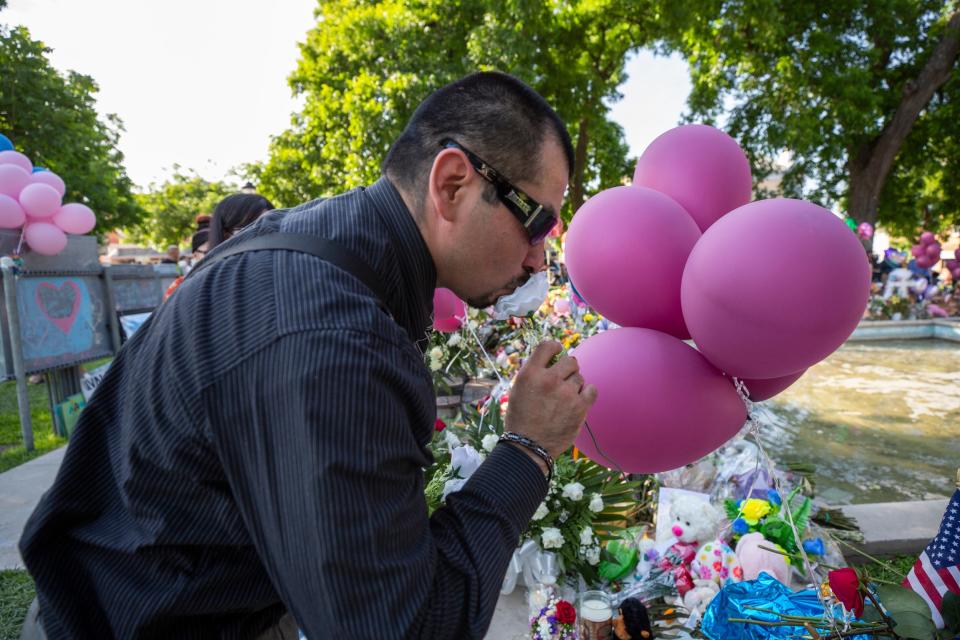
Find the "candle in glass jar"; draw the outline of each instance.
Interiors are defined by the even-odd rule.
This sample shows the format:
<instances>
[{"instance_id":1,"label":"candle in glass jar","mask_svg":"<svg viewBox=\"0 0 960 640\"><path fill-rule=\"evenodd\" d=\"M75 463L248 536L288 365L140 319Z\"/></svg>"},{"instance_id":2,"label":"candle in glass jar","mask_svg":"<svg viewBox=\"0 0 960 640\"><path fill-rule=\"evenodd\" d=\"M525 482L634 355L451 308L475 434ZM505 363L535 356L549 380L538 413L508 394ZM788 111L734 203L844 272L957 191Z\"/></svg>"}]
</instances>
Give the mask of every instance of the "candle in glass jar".
<instances>
[{"instance_id":1,"label":"candle in glass jar","mask_svg":"<svg viewBox=\"0 0 960 640\"><path fill-rule=\"evenodd\" d=\"M602 600L585 600L581 606L581 616L586 620L593 622L604 622L612 619L612 610L609 604Z\"/></svg>"}]
</instances>

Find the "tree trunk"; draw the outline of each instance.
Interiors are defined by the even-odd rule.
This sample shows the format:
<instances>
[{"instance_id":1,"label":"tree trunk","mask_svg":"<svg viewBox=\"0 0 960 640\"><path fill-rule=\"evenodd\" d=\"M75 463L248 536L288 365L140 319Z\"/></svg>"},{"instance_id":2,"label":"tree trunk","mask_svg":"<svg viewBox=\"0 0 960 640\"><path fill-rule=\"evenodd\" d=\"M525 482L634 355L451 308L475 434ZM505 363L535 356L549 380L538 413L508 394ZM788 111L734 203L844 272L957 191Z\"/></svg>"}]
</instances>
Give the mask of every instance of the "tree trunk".
<instances>
[{"instance_id":1,"label":"tree trunk","mask_svg":"<svg viewBox=\"0 0 960 640\"><path fill-rule=\"evenodd\" d=\"M584 176L586 167L588 138L588 126L589 122L586 116L579 121L574 163L574 169L570 193L570 198L572 213L575 213L583 203L584 199Z\"/></svg>"},{"instance_id":2,"label":"tree trunk","mask_svg":"<svg viewBox=\"0 0 960 640\"><path fill-rule=\"evenodd\" d=\"M901 100L893 116L878 136L866 142L858 149L853 150L848 164L849 174L848 213L859 222L865 221L875 225L878 211L880 194L898 153L922 110L926 107L933 95L949 78L960 51L960 9L951 15L943 37L934 49L931 56L914 80L908 81L904 88Z\"/></svg>"}]
</instances>

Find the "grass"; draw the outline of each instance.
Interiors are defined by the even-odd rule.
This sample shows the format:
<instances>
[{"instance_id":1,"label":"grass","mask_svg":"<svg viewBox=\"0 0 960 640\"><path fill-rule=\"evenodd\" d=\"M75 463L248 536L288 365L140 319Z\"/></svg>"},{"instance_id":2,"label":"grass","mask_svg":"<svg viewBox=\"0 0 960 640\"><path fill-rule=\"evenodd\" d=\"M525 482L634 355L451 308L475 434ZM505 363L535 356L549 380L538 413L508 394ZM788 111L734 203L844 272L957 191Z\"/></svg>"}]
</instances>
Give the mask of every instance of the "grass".
<instances>
[{"instance_id":1,"label":"grass","mask_svg":"<svg viewBox=\"0 0 960 640\"><path fill-rule=\"evenodd\" d=\"M28 453L24 448L21 434L15 381L0 383L0 473L66 444L66 439L56 436L53 431L52 417L49 410L49 403L45 384L28 385L35 450Z\"/></svg>"},{"instance_id":2,"label":"grass","mask_svg":"<svg viewBox=\"0 0 960 640\"><path fill-rule=\"evenodd\" d=\"M26 571L18 570L0 571L0 640L18 640L22 625L30 604L35 596L34 585L32 580Z\"/></svg>"}]
</instances>

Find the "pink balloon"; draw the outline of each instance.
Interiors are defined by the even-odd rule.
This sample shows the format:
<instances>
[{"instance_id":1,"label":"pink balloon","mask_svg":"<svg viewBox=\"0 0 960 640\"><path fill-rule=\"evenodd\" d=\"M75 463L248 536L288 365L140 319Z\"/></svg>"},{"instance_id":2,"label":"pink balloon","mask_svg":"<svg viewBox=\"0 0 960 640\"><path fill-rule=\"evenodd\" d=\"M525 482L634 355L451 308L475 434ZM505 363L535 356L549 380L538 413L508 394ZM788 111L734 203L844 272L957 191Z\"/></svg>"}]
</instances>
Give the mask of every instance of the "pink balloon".
<instances>
[{"instance_id":1,"label":"pink balloon","mask_svg":"<svg viewBox=\"0 0 960 640\"><path fill-rule=\"evenodd\" d=\"M47 222L31 222L26 225L24 232L24 239L31 249L39 254L51 256L59 253L66 247L67 241L66 235L56 226Z\"/></svg>"},{"instance_id":2,"label":"pink balloon","mask_svg":"<svg viewBox=\"0 0 960 640\"><path fill-rule=\"evenodd\" d=\"M32 162L30 160L27 156L17 151L8 150L0 152L0 165L7 164L11 164L19 167L29 174L33 168Z\"/></svg>"},{"instance_id":3,"label":"pink balloon","mask_svg":"<svg viewBox=\"0 0 960 640\"><path fill-rule=\"evenodd\" d=\"M56 226L66 233L77 234L84 234L90 232L94 227L96 223L96 216L90 208L80 203L69 203L62 206L58 212L53 216L53 221Z\"/></svg>"},{"instance_id":4,"label":"pink balloon","mask_svg":"<svg viewBox=\"0 0 960 640\"><path fill-rule=\"evenodd\" d=\"M434 321L433 326L435 330L446 333L450 333L459 329L462 324L462 320L466 315L466 305L451 290L444 288L436 288L434 296Z\"/></svg>"},{"instance_id":5,"label":"pink balloon","mask_svg":"<svg viewBox=\"0 0 960 640\"><path fill-rule=\"evenodd\" d=\"M939 261L940 256L941 252L941 245L938 243L934 243L926 245L925 252L926 256L932 260Z\"/></svg>"},{"instance_id":6,"label":"pink balloon","mask_svg":"<svg viewBox=\"0 0 960 640\"><path fill-rule=\"evenodd\" d=\"M26 217L22 208L14 198L4 194L0 194L0 228L14 229L19 228L24 224Z\"/></svg>"},{"instance_id":7,"label":"pink balloon","mask_svg":"<svg viewBox=\"0 0 960 640\"><path fill-rule=\"evenodd\" d=\"M0 193L9 196L13 198L17 198L22 190L30 183L30 173L16 165L10 164L0 165Z\"/></svg>"},{"instance_id":8,"label":"pink balloon","mask_svg":"<svg viewBox=\"0 0 960 640\"><path fill-rule=\"evenodd\" d=\"M588 304L610 320L622 326L643 327L665 332L682 339L688 338L689 334L683 319L680 301L680 284L686 259L701 235L697 225L682 207L670 197L648 188L621 186L600 192L585 203L574 216L567 235L566 262L571 281Z\"/></svg>"},{"instance_id":9,"label":"pink balloon","mask_svg":"<svg viewBox=\"0 0 960 640\"><path fill-rule=\"evenodd\" d=\"M749 202L752 194L752 181L750 165L745 154L733 138L716 128L704 125L685 125L669 130L654 140L639 158L634 175L633 185L655 189L672 197L692 216L702 232L726 213Z\"/></svg>"},{"instance_id":10,"label":"pink balloon","mask_svg":"<svg viewBox=\"0 0 960 640\"><path fill-rule=\"evenodd\" d=\"M730 375L750 379L781 378L806 368L828 356L848 338L862 317L870 293L870 268L861 243L838 217L818 206L801 200L775 199L753 202L726 215L705 233L687 262L682 285L682 301L685 320L700 351L713 364Z\"/></svg>"},{"instance_id":11,"label":"pink balloon","mask_svg":"<svg viewBox=\"0 0 960 640\"><path fill-rule=\"evenodd\" d=\"M920 239L921 244L925 245L929 245L935 242L936 238L934 233L926 231L921 234Z\"/></svg>"},{"instance_id":12,"label":"pink balloon","mask_svg":"<svg viewBox=\"0 0 960 640\"><path fill-rule=\"evenodd\" d=\"M920 244L912 246L910 251L913 256L918 258L925 255L925 245Z\"/></svg>"},{"instance_id":13,"label":"pink balloon","mask_svg":"<svg viewBox=\"0 0 960 640\"><path fill-rule=\"evenodd\" d=\"M35 183L46 184L56 189L62 198L65 194L66 188L64 181L55 173L48 171L39 171L30 175L30 182Z\"/></svg>"},{"instance_id":14,"label":"pink balloon","mask_svg":"<svg viewBox=\"0 0 960 640\"><path fill-rule=\"evenodd\" d=\"M748 392L748 396L752 401L757 402L763 401L775 396L789 387L801 377L806 372L806 368L796 373L777 378L767 379L742 380Z\"/></svg>"},{"instance_id":15,"label":"pink balloon","mask_svg":"<svg viewBox=\"0 0 960 640\"><path fill-rule=\"evenodd\" d=\"M594 461L605 466L633 473L653 473L675 468L694 461L715 449L737 433L746 419L746 409L730 381L706 361L695 349L667 334L643 328L620 328L591 336L573 352L585 381L598 387L598 398L587 414L587 424L577 437L576 446Z\"/></svg>"},{"instance_id":16,"label":"pink balloon","mask_svg":"<svg viewBox=\"0 0 960 640\"><path fill-rule=\"evenodd\" d=\"M20 192L19 201L27 215L33 218L49 218L59 211L61 204L61 196L54 187L46 184L29 184Z\"/></svg>"}]
</instances>

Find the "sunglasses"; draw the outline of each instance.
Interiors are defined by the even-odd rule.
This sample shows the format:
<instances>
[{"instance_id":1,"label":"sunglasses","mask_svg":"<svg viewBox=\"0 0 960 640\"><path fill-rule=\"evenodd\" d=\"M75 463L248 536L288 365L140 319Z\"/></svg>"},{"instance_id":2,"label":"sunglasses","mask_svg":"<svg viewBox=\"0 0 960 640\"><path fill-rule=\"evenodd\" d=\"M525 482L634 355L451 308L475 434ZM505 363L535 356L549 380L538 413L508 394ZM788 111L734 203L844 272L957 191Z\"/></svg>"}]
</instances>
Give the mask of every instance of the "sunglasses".
<instances>
[{"instance_id":1,"label":"sunglasses","mask_svg":"<svg viewBox=\"0 0 960 640\"><path fill-rule=\"evenodd\" d=\"M477 173L493 185L499 199L516 218L520 222L528 236L531 246L542 242L558 222L557 215L550 209L539 203L507 180L495 169L475 154L452 139L443 139L439 145L443 148L455 148L460 150L467 156Z\"/></svg>"}]
</instances>

